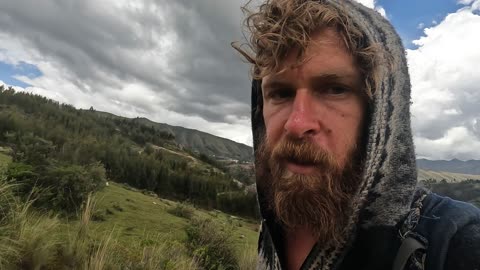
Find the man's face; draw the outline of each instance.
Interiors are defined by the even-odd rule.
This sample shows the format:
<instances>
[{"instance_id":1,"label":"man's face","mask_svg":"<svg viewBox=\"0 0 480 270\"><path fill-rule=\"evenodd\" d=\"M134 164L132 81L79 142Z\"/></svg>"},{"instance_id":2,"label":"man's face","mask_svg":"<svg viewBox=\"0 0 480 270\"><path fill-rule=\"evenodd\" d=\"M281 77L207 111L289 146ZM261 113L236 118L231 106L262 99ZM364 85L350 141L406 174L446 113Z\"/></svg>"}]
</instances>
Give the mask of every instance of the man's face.
<instances>
[{"instance_id":1,"label":"man's face","mask_svg":"<svg viewBox=\"0 0 480 270\"><path fill-rule=\"evenodd\" d=\"M312 34L312 44L307 48L305 56L306 62L295 68L289 68L295 64L296 51L290 52L282 66L285 71L269 76L262 79L263 101L263 115L266 127L266 133L267 141L273 146L286 137L308 140L313 144L331 154L341 168L345 167L350 152L357 142L365 110L365 102L362 96L362 76L352 57L346 50L337 33L329 28ZM291 172L297 174L310 174L316 169L312 166L299 164L292 161L286 161L284 165Z\"/></svg>"},{"instance_id":2,"label":"man's face","mask_svg":"<svg viewBox=\"0 0 480 270\"><path fill-rule=\"evenodd\" d=\"M297 51L290 51L282 65L282 71L262 79L263 103L263 113L266 129L266 139L257 155L260 184L266 191L270 206L275 212L278 219L288 229L303 226L309 226L318 238L335 238L340 236L341 223L345 222L349 203L359 183L358 159L359 153L357 147L364 118L366 101L362 93L363 89L362 76L352 57L346 50L337 33L329 28L312 34L312 41L305 53L305 61L298 65L296 59Z\"/></svg>"}]
</instances>

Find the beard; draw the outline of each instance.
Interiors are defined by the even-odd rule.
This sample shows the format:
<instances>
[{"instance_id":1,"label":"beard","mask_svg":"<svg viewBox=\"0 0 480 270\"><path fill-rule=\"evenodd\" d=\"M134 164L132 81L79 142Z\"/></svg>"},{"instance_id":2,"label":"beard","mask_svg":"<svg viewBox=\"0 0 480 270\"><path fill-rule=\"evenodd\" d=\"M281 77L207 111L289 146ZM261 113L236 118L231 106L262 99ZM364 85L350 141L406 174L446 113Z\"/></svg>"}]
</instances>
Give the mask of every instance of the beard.
<instances>
[{"instance_id":1,"label":"beard","mask_svg":"<svg viewBox=\"0 0 480 270\"><path fill-rule=\"evenodd\" d=\"M272 147L269 142L265 140L256 153L257 178L259 187L266 196L267 207L274 213L278 223L288 232L300 228L308 228L316 239L324 244L337 244L342 238L352 209L351 203L361 181L361 163L360 152L354 144L350 149L344 166L340 166L339 162L331 154L309 140L286 137ZM293 162L297 164L314 166L314 172L308 175L294 173L287 169L287 162Z\"/></svg>"}]
</instances>

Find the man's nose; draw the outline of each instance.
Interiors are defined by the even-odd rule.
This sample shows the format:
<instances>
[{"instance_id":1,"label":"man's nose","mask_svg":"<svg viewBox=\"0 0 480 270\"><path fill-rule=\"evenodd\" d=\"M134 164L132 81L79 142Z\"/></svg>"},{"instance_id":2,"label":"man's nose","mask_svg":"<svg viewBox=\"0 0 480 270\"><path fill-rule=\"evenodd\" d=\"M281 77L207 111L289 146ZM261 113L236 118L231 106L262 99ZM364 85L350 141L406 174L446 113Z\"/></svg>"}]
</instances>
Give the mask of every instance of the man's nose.
<instances>
[{"instance_id":1,"label":"man's nose","mask_svg":"<svg viewBox=\"0 0 480 270\"><path fill-rule=\"evenodd\" d=\"M316 135L320 128L318 118L314 109L314 98L308 91L303 89L298 89L296 93L292 106L290 114L284 128L288 135L299 138Z\"/></svg>"}]
</instances>

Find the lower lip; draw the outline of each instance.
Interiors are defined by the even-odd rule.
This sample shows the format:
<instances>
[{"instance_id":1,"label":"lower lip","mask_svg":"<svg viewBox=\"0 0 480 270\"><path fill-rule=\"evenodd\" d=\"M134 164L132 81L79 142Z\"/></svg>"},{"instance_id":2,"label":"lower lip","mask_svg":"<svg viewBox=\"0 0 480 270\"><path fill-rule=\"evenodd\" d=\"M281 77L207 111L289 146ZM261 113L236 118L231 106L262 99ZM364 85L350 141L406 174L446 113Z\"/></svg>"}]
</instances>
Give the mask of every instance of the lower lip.
<instances>
[{"instance_id":1,"label":"lower lip","mask_svg":"<svg viewBox=\"0 0 480 270\"><path fill-rule=\"evenodd\" d=\"M300 165L295 163L287 162L286 166L289 171L296 174L311 174L314 172L315 168L314 166L308 165Z\"/></svg>"}]
</instances>

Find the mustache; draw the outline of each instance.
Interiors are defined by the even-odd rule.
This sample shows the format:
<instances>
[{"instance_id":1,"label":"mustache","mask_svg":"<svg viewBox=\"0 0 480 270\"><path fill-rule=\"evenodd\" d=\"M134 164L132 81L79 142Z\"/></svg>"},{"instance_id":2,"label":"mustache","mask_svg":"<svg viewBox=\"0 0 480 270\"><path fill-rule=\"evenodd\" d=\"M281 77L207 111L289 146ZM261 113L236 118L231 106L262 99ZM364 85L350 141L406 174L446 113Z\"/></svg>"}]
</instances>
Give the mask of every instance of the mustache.
<instances>
[{"instance_id":1,"label":"mustache","mask_svg":"<svg viewBox=\"0 0 480 270\"><path fill-rule=\"evenodd\" d=\"M301 139L286 137L280 141L277 146L272 149L272 159L277 161L284 162L291 162L296 163L302 165L310 165L323 167L328 166L338 167L338 163L336 159L328 152L311 141L307 139Z\"/></svg>"}]
</instances>

